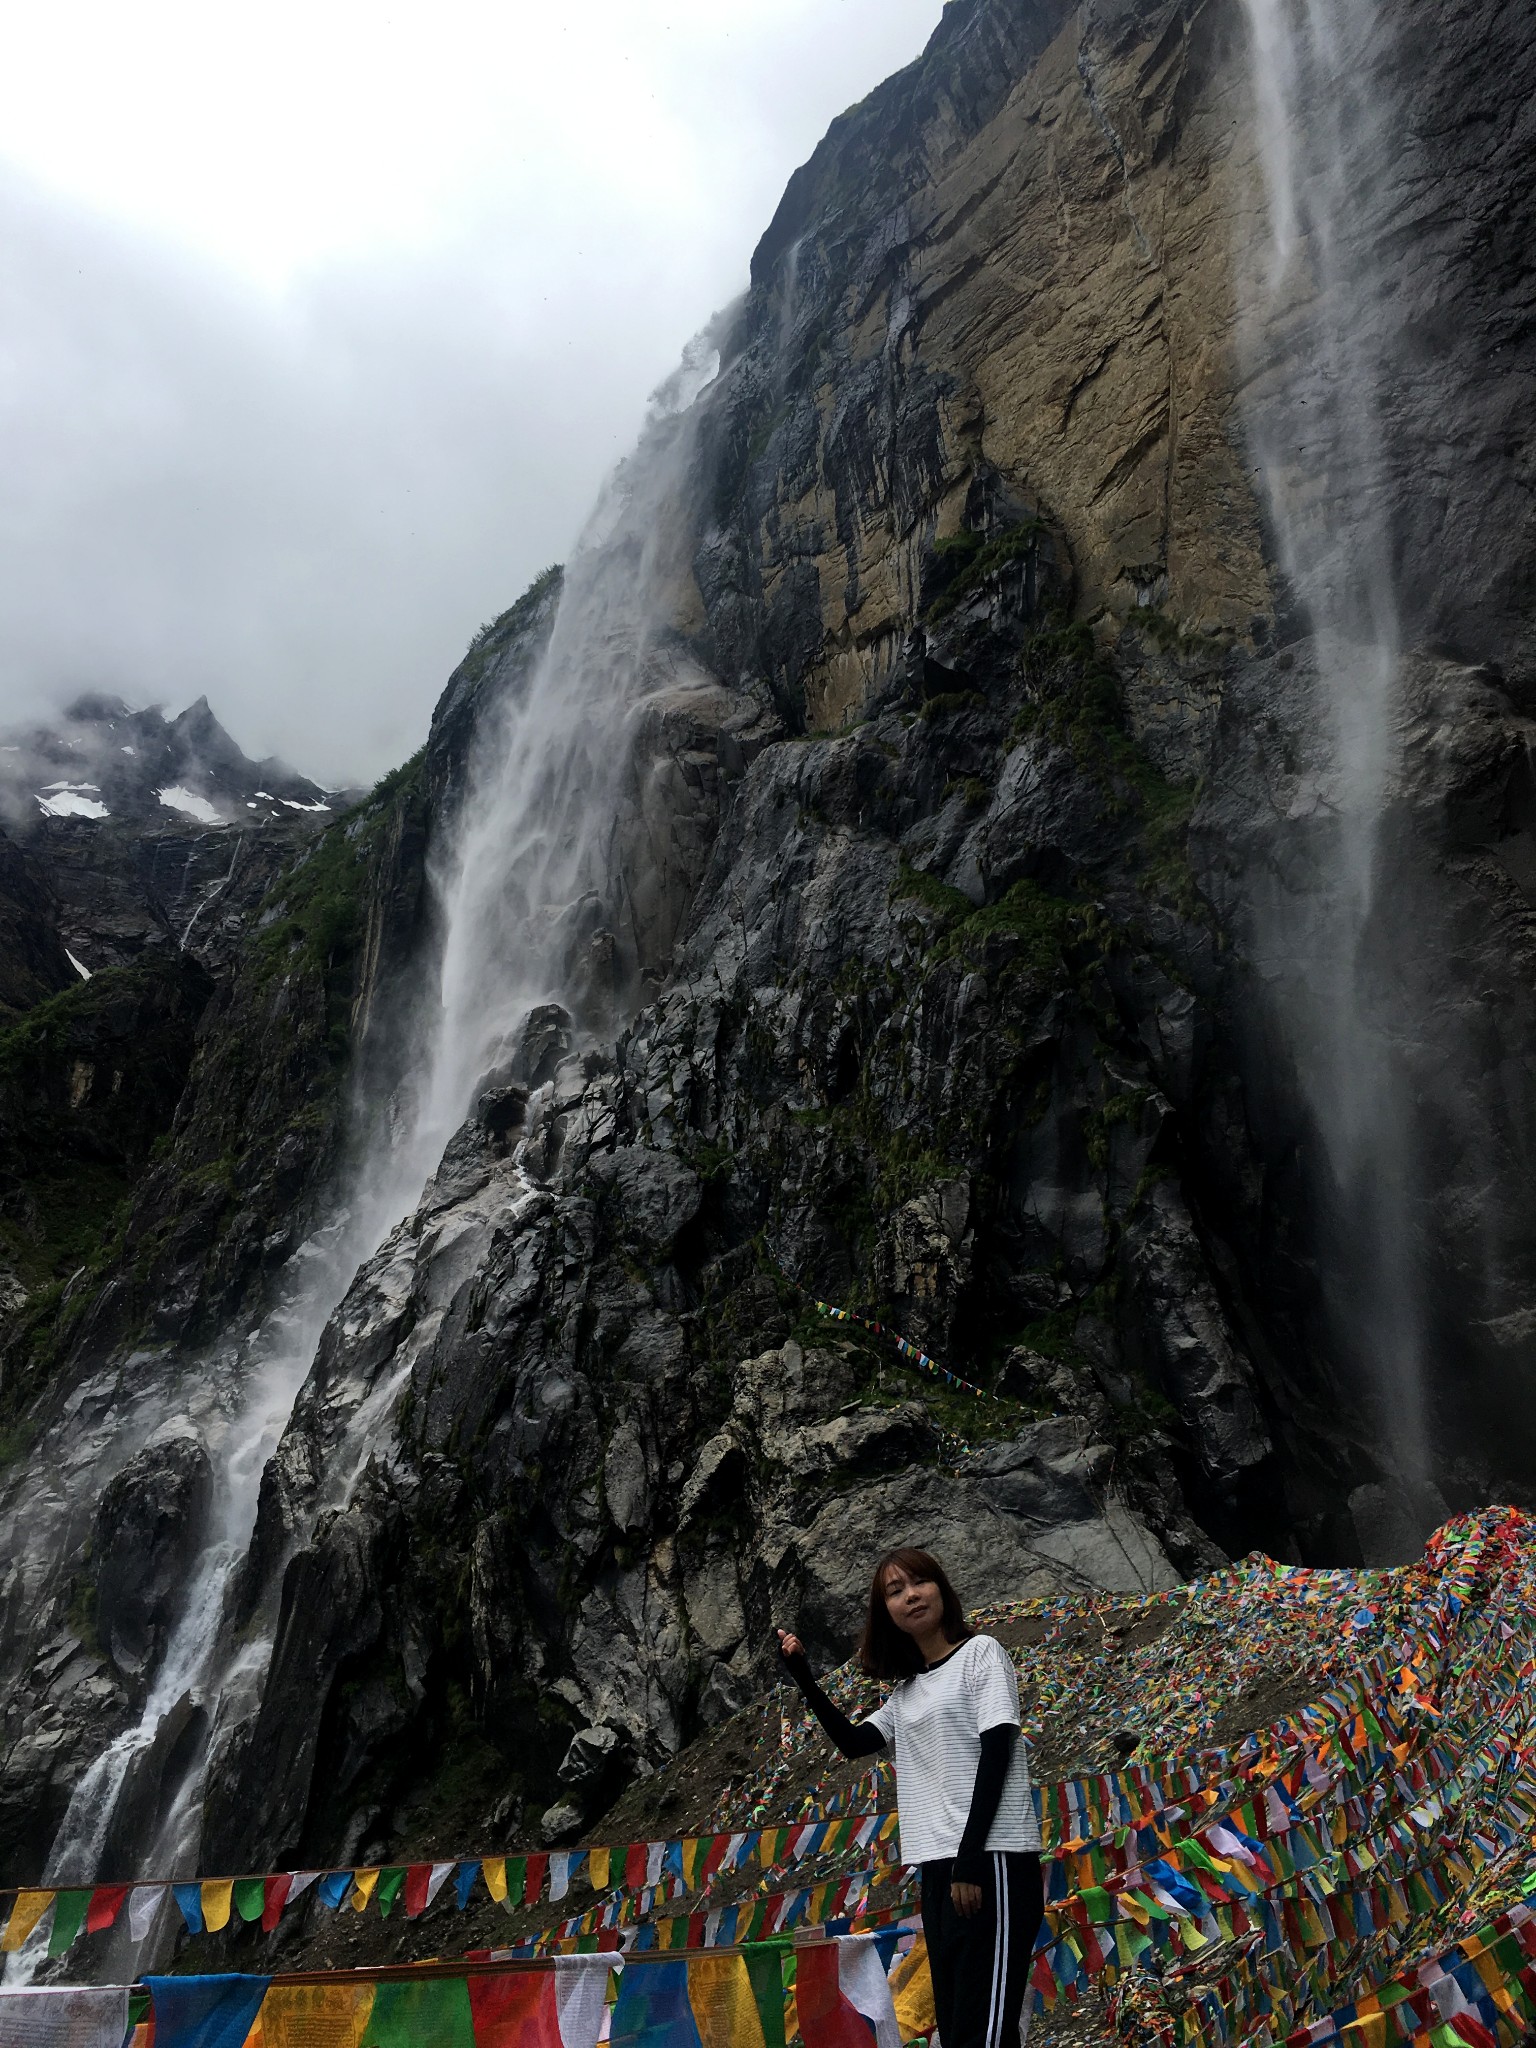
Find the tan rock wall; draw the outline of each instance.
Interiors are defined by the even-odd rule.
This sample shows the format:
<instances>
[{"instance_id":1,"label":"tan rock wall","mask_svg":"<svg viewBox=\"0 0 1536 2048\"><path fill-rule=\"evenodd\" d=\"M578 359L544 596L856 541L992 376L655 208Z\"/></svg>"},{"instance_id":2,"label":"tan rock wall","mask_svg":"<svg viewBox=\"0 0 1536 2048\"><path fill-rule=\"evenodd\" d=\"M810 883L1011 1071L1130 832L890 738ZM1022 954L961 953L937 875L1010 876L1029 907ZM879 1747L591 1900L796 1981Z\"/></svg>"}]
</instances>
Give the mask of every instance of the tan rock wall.
<instances>
[{"instance_id":1,"label":"tan rock wall","mask_svg":"<svg viewBox=\"0 0 1536 2048\"><path fill-rule=\"evenodd\" d=\"M818 574L826 643L806 687L809 723L825 728L854 716L915 618L918 556L932 535L955 530L977 460L993 466L1020 497L1039 506L1065 537L1077 572L1077 610L1112 636L1138 607L1154 606L1185 634L1242 638L1273 606L1260 525L1235 414L1234 248L1260 189L1251 150L1244 64L1232 9L1168 10L1164 31L1149 42L1138 18L1120 46L1079 8L982 132L957 141L940 114L924 135L931 172L891 231L905 246L876 289L857 281L844 291L816 399L821 441L816 479L761 532L767 593L790 563L811 556ZM874 475L852 509L834 460L853 368L881 368L886 405L898 411L923 372L948 382L938 404L942 466L915 521L888 476Z\"/></svg>"}]
</instances>

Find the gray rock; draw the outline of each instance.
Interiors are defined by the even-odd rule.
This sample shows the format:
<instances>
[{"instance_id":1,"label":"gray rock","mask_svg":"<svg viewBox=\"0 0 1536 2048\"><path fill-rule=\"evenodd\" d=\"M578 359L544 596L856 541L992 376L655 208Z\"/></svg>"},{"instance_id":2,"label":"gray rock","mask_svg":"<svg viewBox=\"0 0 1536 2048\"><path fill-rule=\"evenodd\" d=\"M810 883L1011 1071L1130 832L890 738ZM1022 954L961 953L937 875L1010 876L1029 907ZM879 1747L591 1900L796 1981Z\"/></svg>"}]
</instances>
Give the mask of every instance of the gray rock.
<instances>
[{"instance_id":1,"label":"gray rock","mask_svg":"<svg viewBox=\"0 0 1536 2048\"><path fill-rule=\"evenodd\" d=\"M191 1423L163 1427L117 1474L101 1497L95 1521L93 1559L97 1627L102 1646L123 1678L140 1691L151 1681L180 1613L191 1568L205 1539L213 1482L207 1450Z\"/></svg>"}]
</instances>

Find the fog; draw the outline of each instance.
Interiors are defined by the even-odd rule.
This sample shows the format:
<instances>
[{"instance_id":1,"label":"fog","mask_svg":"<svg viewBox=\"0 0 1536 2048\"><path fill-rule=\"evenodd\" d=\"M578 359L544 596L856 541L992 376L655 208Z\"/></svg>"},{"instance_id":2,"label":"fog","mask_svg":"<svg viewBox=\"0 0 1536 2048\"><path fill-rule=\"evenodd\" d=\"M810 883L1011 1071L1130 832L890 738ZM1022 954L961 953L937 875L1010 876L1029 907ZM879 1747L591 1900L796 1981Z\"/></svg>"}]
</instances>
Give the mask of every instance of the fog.
<instances>
[{"instance_id":1,"label":"fog","mask_svg":"<svg viewBox=\"0 0 1536 2048\"><path fill-rule=\"evenodd\" d=\"M607 468L635 438L646 398L708 315L745 287L749 255L788 178L835 114L919 51L939 16L938 0L734 0L728 9L617 0L562 11L422 0L371 12L337 1L215 11L164 0L129 11L86 2L11 14L0 100L0 724L33 718L86 687L177 709L202 692L248 754L278 754L329 784L366 782L419 745L436 693L473 632L569 547Z\"/></svg>"}]
</instances>

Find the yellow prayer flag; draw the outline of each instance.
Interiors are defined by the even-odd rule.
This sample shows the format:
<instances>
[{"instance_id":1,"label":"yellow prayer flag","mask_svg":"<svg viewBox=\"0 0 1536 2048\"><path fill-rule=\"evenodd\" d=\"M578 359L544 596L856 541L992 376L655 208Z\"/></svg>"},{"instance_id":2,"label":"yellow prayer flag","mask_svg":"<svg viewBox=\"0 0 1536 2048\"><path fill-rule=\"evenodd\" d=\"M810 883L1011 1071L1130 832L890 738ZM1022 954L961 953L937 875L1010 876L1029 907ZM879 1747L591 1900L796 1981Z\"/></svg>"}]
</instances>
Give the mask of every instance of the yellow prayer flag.
<instances>
[{"instance_id":1,"label":"yellow prayer flag","mask_svg":"<svg viewBox=\"0 0 1536 2048\"><path fill-rule=\"evenodd\" d=\"M230 1921L233 1884L230 1879L204 1881L200 1887L201 1908L205 1929L212 1932L222 1931Z\"/></svg>"},{"instance_id":2,"label":"yellow prayer flag","mask_svg":"<svg viewBox=\"0 0 1536 2048\"><path fill-rule=\"evenodd\" d=\"M268 1990L260 2007L259 2024L266 2048L360 2048L371 2011L376 1987L371 1984L323 1984L310 1986L275 1986Z\"/></svg>"},{"instance_id":3,"label":"yellow prayer flag","mask_svg":"<svg viewBox=\"0 0 1536 2048\"><path fill-rule=\"evenodd\" d=\"M1358 2042L1360 2048L1387 2048L1387 2021L1385 2013L1379 2012L1359 2015L1354 2021L1346 2022L1343 2031L1351 2039L1351 2048Z\"/></svg>"},{"instance_id":4,"label":"yellow prayer flag","mask_svg":"<svg viewBox=\"0 0 1536 2048\"><path fill-rule=\"evenodd\" d=\"M757 1857L760 1867L766 1870L772 1868L777 1860L780 1844L788 1830L766 1829L760 1832L757 1849Z\"/></svg>"},{"instance_id":5,"label":"yellow prayer flag","mask_svg":"<svg viewBox=\"0 0 1536 2048\"><path fill-rule=\"evenodd\" d=\"M1505 1979L1498 1962L1488 1946L1484 1945L1473 1952L1469 1959L1486 1989L1495 1994L1504 1987Z\"/></svg>"},{"instance_id":6,"label":"yellow prayer flag","mask_svg":"<svg viewBox=\"0 0 1536 2048\"><path fill-rule=\"evenodd\" d=\"M378 1884L380 1873L378 1869L360 1869L353 1872L354 1886L351 1901L353 1909L359 1912L365 1910Z\"/></svg>"},{"instance_id":7,"label":"yellow prayer flag","mask_svg":"<svg viewBox=\"0 0 1536 2048\"><path fill-rule=\"evenodd\" d=\"M697 1888L699 1871L707 1845L707 1838L685 1838L682 1847L683 1872L685 1884L690 1891Z\"/></svg>"},{"instance_id":8,"label":"yellow prayer flag","mask_svg":"<svg viewBox=\"0 0 1536 2048\"><path fill-rule=\"evenodd\" d=\"M492 1898L500 1904L506 1900L508 1890L505 1857L485 1859L482 1863L482 1875Z\"/></svg>"},{"instance_id":9,"label":"yellow prayer flag","mask_svg":"<svg viewBox=\"0 0 1536 2048\"><path fill-rule=\"evenodd\" d=\"M920 1933L910 1953L896 1964L889 1977L902 2041L907 2042L931 2035L936 2025L935 2005L925 1940Z\"/></svg>"},{"instance_id":10,"label":"yellow prayer flag","mask_svg":"<svg viewBox=\"0 0 1536 2048\"><path fill-rule=\"evenodd\" d=\"M763 2030L745 1960L741 1955L713 1955L706 1952L689 1956L687 1981L689 2003L703 2048L764 2048Z\"/></svg>"},{"instance_id":11,"label":"yellow prayer flag","mask_svg":"<svg viewBox=\"0 0 1536 2048\"><path fill-rule=\"evenodd\" d=\"M0 1952L14 1953L20 1949L54 1901L55 1893L51 1890L20 1890L17 1895L16 1902L0 1942Z\"/></svg>"},{"instance_id":12,"label":"yellow prayer flag","mask_svg":"<svg viewBox=\"0 0 1536 2048\"><path fill-rule=\"evenodd\" d=\"M588 1853L588 1872L590 1883L595 1890L603 1890L608 1888L610 1880L610 1869L611 1849L605 1846L590 1849Z\"/></svg>"},{"instance_id":13,"label":"yellow prayer flag","mask_svg":"<svg viewBox=\"0 0 1536 2048\"><path fill-rule=\"evenodd\" d=\"M894 1838L897 1834L899 1823L899 1815L895 1810L884 1816L875 1839L880 1843L884 1843Z\"/></svg>"}]
</instances>

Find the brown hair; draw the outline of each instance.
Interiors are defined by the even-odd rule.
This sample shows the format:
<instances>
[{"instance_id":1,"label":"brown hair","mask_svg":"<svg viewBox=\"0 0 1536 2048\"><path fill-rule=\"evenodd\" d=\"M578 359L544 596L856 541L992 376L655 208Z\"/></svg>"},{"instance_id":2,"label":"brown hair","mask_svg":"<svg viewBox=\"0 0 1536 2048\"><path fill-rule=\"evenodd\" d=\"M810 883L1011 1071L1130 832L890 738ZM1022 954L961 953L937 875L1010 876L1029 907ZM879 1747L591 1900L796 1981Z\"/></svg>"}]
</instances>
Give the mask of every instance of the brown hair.
<instances>
[{"instance_id":1,"label":"brown hair","mask_svg":"<svg viewBox=\"0 0 1536 2048\"><path fill-rule=\"evenodd\" d=\"M957 1594L939 1561L928 1551L904 1545L882 1554L874 1570L865 1625L858 1647L857 1660L862 1671L872 1677L889 1680L911 1677L926 1667L914 1640L897 1626L887 1608L884 1587L885 1575L894 1565L914 1580L931 1582L938 1588L942 1601L942 1628L951 1644L959 1644L975 1633L966 1622Z\"/></svg>"}]
</instances>

